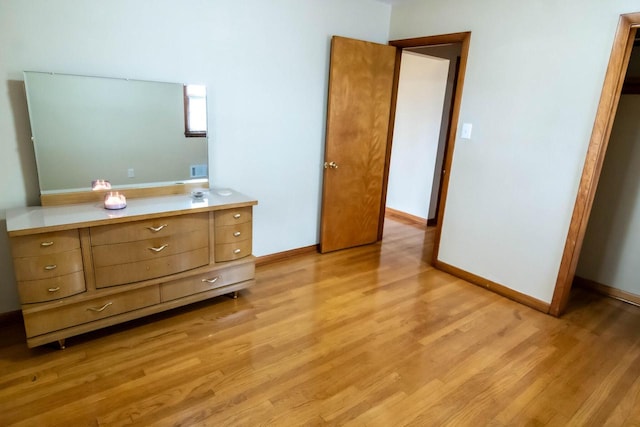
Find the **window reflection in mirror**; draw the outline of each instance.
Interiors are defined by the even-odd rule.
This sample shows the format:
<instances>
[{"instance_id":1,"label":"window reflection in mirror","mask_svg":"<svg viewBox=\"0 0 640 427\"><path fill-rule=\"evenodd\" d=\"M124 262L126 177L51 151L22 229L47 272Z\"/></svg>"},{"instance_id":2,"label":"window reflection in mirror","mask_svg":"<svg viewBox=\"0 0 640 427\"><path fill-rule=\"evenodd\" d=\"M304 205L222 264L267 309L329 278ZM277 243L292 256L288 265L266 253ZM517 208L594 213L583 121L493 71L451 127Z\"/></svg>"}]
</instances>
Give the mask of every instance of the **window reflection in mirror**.
<instances>
[{"instance_id":1,"label":"window reflection in mirror","mask_svg":"<svg viewBox=\"0 0 640 427\"><path fill-rule=\"evenodd\" d=\"M190 137L206 137L207 131L207 120L206 97L206 87L201 85L184 85L185 107L185 136Z\"/></svg>"},{"instance_id":2,"label":"window reflection in mirror","mask_svg":"<svg viewBox=\"0 0 640 427\"><path fill-rule=\"evenodd\" d=\"M206 131L206 89L202 85L194 97L195 114L189 120L197 134L185 136L185 85L181 83L169 83L34 72L25 72L25 84L41 193L45 194L88 189L94 179L108 179L114 188L183 182L208 176L208 161Z\"/></svg>"}]
</instances>

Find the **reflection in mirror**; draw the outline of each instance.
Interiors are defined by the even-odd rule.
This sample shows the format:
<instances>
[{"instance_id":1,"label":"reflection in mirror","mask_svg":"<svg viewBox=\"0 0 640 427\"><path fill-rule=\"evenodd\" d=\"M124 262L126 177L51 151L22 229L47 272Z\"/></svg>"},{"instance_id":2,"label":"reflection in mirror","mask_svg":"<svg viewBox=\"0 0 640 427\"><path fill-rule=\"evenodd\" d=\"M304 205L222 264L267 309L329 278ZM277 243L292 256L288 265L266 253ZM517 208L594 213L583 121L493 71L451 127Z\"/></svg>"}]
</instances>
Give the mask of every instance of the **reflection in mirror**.
<instances>
[{"instance_id":1,"label":"reflection in mirror","mask_svg":"<svg viewBox=\"0 0 640 427\"><path fill-rule=\"evenodd\" d=\"M190 137L206 136L207 128L206 101L206 87L199 85L184 85L185 103L185 136Z\"/></svg>"},{"instance_id":2,"label":"reflection in mirror","mask_svg":"<svg viewBox=\"0 0 640 427\"><path fill-rule=\"evenodd\" d=\"M88 190L95 179L109 180L113 188L120 188L181 183L208 178L208 166L206 128L206 89L202 86L195 86L194 107L189 110L188 93L183 84L81 76L35 72L24 72L25 84L41 194ZM191 124L194 132L189 132Z\"/></svg>"}]
</instances>

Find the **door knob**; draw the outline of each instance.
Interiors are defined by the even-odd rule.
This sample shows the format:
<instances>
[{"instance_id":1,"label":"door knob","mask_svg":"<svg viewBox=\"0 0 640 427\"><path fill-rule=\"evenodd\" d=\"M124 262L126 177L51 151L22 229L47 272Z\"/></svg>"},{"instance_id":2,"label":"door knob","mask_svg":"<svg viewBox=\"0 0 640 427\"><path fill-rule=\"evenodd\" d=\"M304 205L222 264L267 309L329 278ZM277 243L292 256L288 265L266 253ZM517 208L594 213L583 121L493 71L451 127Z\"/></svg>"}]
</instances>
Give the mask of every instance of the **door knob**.
<instances>
[{"instance_id":1,"label":"door knob","mask_svg":"<svg viewBox=\"0 0 640 427\"><path fill-rule=\"evenodd\" d=\"M338 165L334 162L333 161L328 163L326 162L324 162L324 167L325 169L329 168L336 169L338 168Z\"/></svg>"}]
</instances>

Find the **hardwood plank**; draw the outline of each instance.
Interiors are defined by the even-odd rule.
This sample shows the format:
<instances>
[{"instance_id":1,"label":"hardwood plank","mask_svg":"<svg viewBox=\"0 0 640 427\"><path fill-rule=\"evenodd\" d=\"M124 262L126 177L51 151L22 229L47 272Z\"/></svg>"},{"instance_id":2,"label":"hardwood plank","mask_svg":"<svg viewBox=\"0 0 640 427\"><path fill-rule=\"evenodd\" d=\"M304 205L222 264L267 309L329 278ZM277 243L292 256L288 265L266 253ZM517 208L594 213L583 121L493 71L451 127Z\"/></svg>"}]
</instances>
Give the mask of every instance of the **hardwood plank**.
<instances>
[{"instance_id":1,"label":"hardwood plank","mask_svg":"<svg viewBox=\"0 0 640 427\"><path fill-rule=\"evenodd\" d=\"M70 338L66 351L46 347L26 348L20 323L5 324L0 339L0 425L199 425L484 425L632 425L640 423L640 337L637 333L640 308L577 287L563 318L548 316L430 266L434 228L421 229L387 217L382 243L322 255L310 251L256 268L256 284L235 300L221 297Z\"/></svg>"}]
</instances>

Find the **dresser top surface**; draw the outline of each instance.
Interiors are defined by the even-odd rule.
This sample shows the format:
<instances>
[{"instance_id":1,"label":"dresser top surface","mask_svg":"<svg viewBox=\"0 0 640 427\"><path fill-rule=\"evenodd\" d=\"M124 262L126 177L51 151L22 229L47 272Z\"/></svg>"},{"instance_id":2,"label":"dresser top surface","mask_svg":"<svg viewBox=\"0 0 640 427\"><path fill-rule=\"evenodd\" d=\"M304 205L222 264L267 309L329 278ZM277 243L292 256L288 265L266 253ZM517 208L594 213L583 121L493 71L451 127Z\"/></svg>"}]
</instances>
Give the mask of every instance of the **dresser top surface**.
<instances>
[{"instance_id":1,"label":"dresser top surface","mask_svg":"<svg viewBox=\"0 0 640 427\"><path fill-rule=\"evenodd\" d=\"M236 191L225 189L212 189L205 191L204 198L196 200L190 194L128 199L126 208L118 210L106 210L101 202L57 206L37 207L25 207L10 209L6 213L7 229L9 235L13 236L68 229L124 222L141 219L201 212L249 206L257 204L256 200Z\"/></svg>"}]
</instances>

